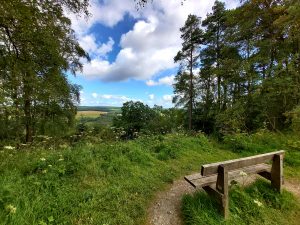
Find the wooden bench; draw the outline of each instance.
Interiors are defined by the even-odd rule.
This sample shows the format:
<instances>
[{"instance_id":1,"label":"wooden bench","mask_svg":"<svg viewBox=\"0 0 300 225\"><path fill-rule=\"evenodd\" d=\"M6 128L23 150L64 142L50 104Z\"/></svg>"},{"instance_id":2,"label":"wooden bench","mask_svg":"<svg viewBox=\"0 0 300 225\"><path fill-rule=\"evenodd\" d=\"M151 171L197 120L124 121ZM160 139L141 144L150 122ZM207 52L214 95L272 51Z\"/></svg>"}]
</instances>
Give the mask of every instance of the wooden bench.
<instances>
[{"instance_id":1,"label":"wooden bench","mask_svg":"<svg viewBox=\"0 0 300 225\"><path fill-rule=\"evenodd\" d=\"M202 188L210 195L214 196L220 204L222 213L225 219L228 218L229 212L228 205L229 199L228 192L229 182L235 179L251 174L258 174L267 179L271 181L272 186L281 193L283 181L283 161L284 151L282 150L280 151L272 152L249 157L202 165L201 169L201 173L198 173L187 176L185 176L185 180L190 183L193 187L198 188ZM265 164L270 161L272 161L272 164Z\"/></svg>"}]
</instances>

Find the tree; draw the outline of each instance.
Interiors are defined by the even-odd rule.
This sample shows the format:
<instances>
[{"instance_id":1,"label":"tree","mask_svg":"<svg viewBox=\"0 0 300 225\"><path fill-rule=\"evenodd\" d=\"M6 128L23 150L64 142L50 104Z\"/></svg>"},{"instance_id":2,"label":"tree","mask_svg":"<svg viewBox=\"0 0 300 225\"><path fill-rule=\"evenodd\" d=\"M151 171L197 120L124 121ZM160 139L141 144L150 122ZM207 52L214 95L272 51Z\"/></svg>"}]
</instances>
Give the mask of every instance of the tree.
<instances>
[{"instance_id":1,"label":"tree","mask_svg":"<svg viewBox=\"0 0 300 225\"><path fill-rule=\"evenodd\" d=\"M154 117L155 112L147 105L145 105L141 102L137 101L138 102L128 101L130 102L125 102L122 107L121 110L122 111L121 116L115 118L114 121L114 126L120 127L124 128L126 132L128 137L133 138L135 132L140 132L141 130L146 128L150 122Z\"/></svg>"},{"instance_id":2,"label":"tree","mask_svg":"<svg viewBox=\"0 0 300 225\"><path fill-rule=\"evenodd\" d=\"M214 75L217 79L217 109L221 111L222 103L222 91L221 87L223 78L220 69L221 64L221 60L223 57L223 50L225 46L225 33L226 25L225 23L226 19L225 15L226 11L225 8L225 4L219 1L215 1L213 8L212 7L213 12L207 15L207 17L203 20L202 25L205 30L204 38L203 39L205 47L202 51L201 56L202 54L202 64L203 68L210 68L213 77ZM227 91L227 87L224 82L223 89L224 100L226 97Z\"/></svg>"},{"instance_id":3,"label":"tree","mask_svg":"<svg viewBox=\"0 0 300 225\"><path fill-rule=\"evenodd\" d=\"M55 0L47 1L39 0L35 1L25 0L2 1L0 8L0 50L1 58L0 62L1 70L0 79L1 89L5 90L4 102L1 102L1 111L15 111L16 113L13 119L20 122L25 127L26 135L26 142L32 141L32 137L38 120L41 115L47 115L50 105L68 111L74 111L74 105L78 99L79 91L77 86L71 85L65 77L64 73L70 71L73 75L78 70L82 69L82 65L79 60L83 57L89 59L87 54L79 45L71 28L71 22L62 11L66 10L79 15L83 13L87 16L88 0Z\"/></svg>"},{"instance_id":4,"label":"tree","mask_svg":"<svg viewBox=\"0 0 300 225\"><path fill-rule=\"evenodd\" d=\"M174 99L175 102L183 103L187 101L188 107L189 122L188 125L190 131L192 128L192 114L195 94L194 87L194 76L193 69L198 65L199 51L200 46L202 42L202 37L203 33L200 27L200 18L194 15L189 15L186 21L184 26L180 29L181 33L181 39L183 40L181 52L180 50L174 58L174 62L180 62L180 68L175 80L176 82L174 86L175 89L174 92L176 95Z\"/></svg>"}]
</instances>

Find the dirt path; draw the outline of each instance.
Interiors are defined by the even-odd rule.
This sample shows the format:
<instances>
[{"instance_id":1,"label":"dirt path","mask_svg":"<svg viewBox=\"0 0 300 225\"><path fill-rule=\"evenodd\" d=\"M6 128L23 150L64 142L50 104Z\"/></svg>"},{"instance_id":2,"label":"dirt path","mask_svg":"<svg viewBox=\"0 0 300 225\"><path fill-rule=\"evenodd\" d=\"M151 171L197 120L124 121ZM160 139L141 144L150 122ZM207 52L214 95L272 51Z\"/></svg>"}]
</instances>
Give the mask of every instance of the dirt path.
<instances>
[{"instance_id":1,"label":"dirt path","mask_svg":"<svg viewBox=\"0 0 300 225\"><path fill-rule=\"evenodd\" d=\"M180 213L180 207L181 199L184 194L191 193L195 192L195 189L190 185L182 178L180 180L174 181L172 185L171 185L164 191L158 193L154 201L150 207L148 211L148 225L181 225L182 223Z\"/></svg>"},{"instance_id":2,"label":"dirt path","mask_svg":"<svg viewBox=\"0 0 300 225\"><path fill-rule=\"evenodd\" d=\"M172 185L171 185L164 191L158 193L155 198L148 210L148 214L147 225L182 225L180 206L181 200L183 195L189 193L189 194L195 192L195 189L190 185L182 178L180 180L174 181ZM290 181L285 181L284 188L291 192L300 199L300 188L299 184L292 180L288 180ZM252 176L247 179L246 183L249 184L255 180L255 176ZM245 182L240 180L241 183Z\"/></svg>"}]
</instances>

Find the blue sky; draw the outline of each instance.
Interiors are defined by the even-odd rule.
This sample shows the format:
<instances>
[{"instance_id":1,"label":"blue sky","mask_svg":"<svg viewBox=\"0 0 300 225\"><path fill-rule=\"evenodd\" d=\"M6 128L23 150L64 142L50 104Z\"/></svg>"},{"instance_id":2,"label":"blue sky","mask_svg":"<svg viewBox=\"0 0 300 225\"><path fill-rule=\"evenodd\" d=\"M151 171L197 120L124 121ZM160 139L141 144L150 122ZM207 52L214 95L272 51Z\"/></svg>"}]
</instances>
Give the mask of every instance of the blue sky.
<instances>
[{"instance_id":1,"label":"blue sky","mask_svg":"<svg viewBox=\"0 0 300 225\"><path fill-rule=\"evenodd\" d=\"M69 15L78 40L82 47L88 52L92 59L90 63L83 60L84 67L82 73L78 73L76 77L69 76L70 81L74 83L79 84L83 87L81 94L81 105L102 106L122 106L123 103L130 100L137 101L141 101L151 106L155 104L167 107L173 107L172 101L173 91L172 85L174 77L177 72L177 66L172 60L181 47L180 33L179 28L183 26L188 14L195 14L203 18L210 10L215 0L186 0L182 6L180 0L154 0L152 4L148 4L145 8L137 10L134 0L91 0L89 10L91 15L88 19ZM235 7L239 2L235 0L228 0L224 2L228 8Z\"/></svg>"}]
</instances>

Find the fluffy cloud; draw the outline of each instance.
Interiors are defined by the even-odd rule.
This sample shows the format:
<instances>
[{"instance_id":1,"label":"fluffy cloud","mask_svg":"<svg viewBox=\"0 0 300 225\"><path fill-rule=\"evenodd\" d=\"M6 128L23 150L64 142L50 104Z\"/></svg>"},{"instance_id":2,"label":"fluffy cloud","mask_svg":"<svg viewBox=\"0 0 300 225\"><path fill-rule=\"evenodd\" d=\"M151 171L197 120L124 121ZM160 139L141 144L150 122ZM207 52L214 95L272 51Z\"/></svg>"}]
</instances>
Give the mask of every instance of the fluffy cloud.
<instances>
[{"instance_id":1,"label":"fluffy cloud","mask_svg":"<svg viewBox=\"0 0 300 225\"><path fill-rule=\"evenodd\" d=\"M171 103L174 95L165 95L164 94L163 99L165 102L170 102Z\"/></svg>"},{"instance_id":2,"label":"fluffy cloud","mask_svg":"<svg viewBox=\"0 0 300 225\"><path fill-rule=\"evenodd\" d=\"M158 81L151 80L151 79L147 81L146 82L147 85L150 86L164 85L168 85L169 86L173 85L175 76L173 75L169 76L163 77L159 79L158 80Z\"/></svg>"},{"instance_id":3,"label":"fluffy cloud","mask_svg":"<svg viewBox=\"0 0 300 225\"><path fill-rule=\"evenodd\" d=\"M154 94L151 94L148 96L150 100L154 100L155 96Z\"/></svg>"},{"instance_id":4,"label":"fluffy cloud","mask_svg":"<svg viewBox=\"0 0 300 225\"><path fill-rule=\"evenodd\" d=\"M99 97L98 96L98 94L96 93L92 93L92 97L95 98Z\"/></svg>"},{"instance_id":5,"label":"fluffy cloud","mask_svg":"<svg viewBox=\"0 0 300 225\"><path fill-rule=\"evenodd\" d=\"M94 25L98 23L104 24L109 27L112 27L122 20L127 13L135 18L137 15L137 11L132 9L136 8L133 0L90 0L90 4L88 10L91 15L87 18L83 17L79 17L72 14L68 15L72 21L72 26L76 33L80 35L88 33L89 29Z\"/></svg>"},{"instance_id":6,"label":"fluffy cloud","mask_svg":"<svg viewBox=\"0 0 300 225\"><path fill-rule=\"evenodd\" d=\"M87 105L100 106L98 105L107 106L122 106L122 104L128 101L139 101L143 102L143 100L135 98L133 98L123 95L106 94L102 94L94 92L95 93L82 93L80 98L81 100L81 105Z\"/></svg>"},{"instance_id":7,"label":"fluffy cloud","mask_svg":"<svg viewBox=\"0 0 300 225\"><path fill-rule=\"evenodd\" d=\"M165 84L169 86L172 81L170 77L156 81L151 80L157 73L167 69L175 68L178 65L174 64L173 58L181 47L180 33L179 28L183 26L188 14L195 14L204 18L209 10L210 11L215 0L204 0L206 1L193 0L185 1L182 6L180 0L172 0L168 1L162 0L156 0L149 4L143 9L137 11L133 0L104 0L102 1L91 1L90 11L92 16L88 21L83 18L72 18L73 26L84 49L96 54L90 64L86 63L83 69L83 76L90 78L96 78L105 81L118 81L133 78L133 79L146 80L149 86ZM94 24L99 23L112 27L122 20L126 14L138 19L131 31L122 35L121 40L119 44L121 48L114 62L110 62L104 58L113 48L114 42L111 38L107 43L97 43L92 33L87 35L88 31ZM227 0L227 8L232 8L238 4L238 0Z\"/></svg>"},{"instance_id":8,"label":"fluffy cloud","mask_svg":"<svg viewBox=\"0 0 300 225\"><path fill-rule=\"evenodd\" d=\"M81 46L86 51L92 56L101 57L99 58L106 57L107 54L112 51L114 43L114 41L110 36L108 42L106 43L97 43L95 36L92 34L88 34L90 35L85 35L81 37L80 36L79 42Z\"/></svg>"}]
</instances>

